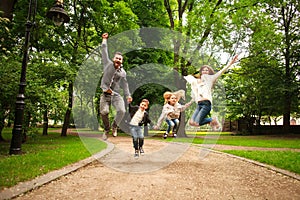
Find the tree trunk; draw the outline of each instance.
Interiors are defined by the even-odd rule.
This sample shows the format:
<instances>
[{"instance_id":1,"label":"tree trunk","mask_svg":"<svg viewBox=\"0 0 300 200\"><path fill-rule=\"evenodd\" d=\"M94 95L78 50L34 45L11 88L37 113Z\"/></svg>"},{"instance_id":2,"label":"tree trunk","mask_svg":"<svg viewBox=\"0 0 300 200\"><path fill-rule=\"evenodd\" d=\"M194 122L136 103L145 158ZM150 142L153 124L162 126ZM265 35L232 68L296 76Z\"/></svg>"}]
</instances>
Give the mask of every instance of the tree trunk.
<instances>
[{"instance_id":1,"label":"tree trunk","mask_svg":"<svg viewBox=\"0 0 300 200\"><path fill-rule=\"evenodd\" d=\"M46 108L43 114L43 135L48 135L48 120L49 122L48 117L48 111Z\"/></svg>"},{"instance_id":2,"label":"tree trunk","mask_svg":"<svg viewBox=\"0 0 300 200\"><path fill-rule=\"evenodd\" d=\"M185 121L186 117L185 118L185 113L183 112L181 112L180 116L179 125L176 131L177 137L187 137L185 129L185 123L186 125Z\"/></svg>"},{"instance_id":3,"label":"tree trunk","mask_svg":"<svg viewBox=\"0 0 300 200\"><path fill-rule=\"evenodd\" d=\"M8 120L7 127L12 127L12 123L13 119L12 121L12 115L10 113L8 116Z\"/></svg>"},{"instance_id":4,"label":"tree trunk","mask_svg":"<svg viewBox=\"0 0 300 200\"><path fill-rule=\"evenodd\" d=\"M93 119L93 128L94 131L98 131L99 129L99 124L97 120L94 121ZM96 115L94 109L93 109L92 110L92 116L95 116ZM93 108L94 108L95 104L94 106L94 101L92 100L91 99L92 107ZM94 119L96 118L92 118Z\"/></svg>"},{"instance_id":5,"label":"tree trunk","mask_svg":"<svg viewBox=\"0 0 300 200\"><path fill-rule=\"evenodd\" d=\"M5 118L1 119L0 124L0 142L4 142L5 140L2 135L2 129L3 131L5 120L3 119Z\"/></svg>"},{"instance_id":6,"label":"tree trunk","mask_svg":"<svg viewBox=\"0 0 300 200\"><path fill-rule=\"evenodd\" d=\"M71 113L73 104L73 83L71 80L69 83L69 89L68 87L69 93L69 98L68 107L65 115L64 122L62 129L61 136L67 136L67 130L70 124Z\"/></svg>"},{"instance_id":7,"label":"tree trunk","mask_svg":"<svg viewBox=\"0 0 300 200\"><path fill-rule=\"evenodd\" d=\"M284 107L283 122L283 133L288 134L290 131L290 120L291 104L291 95L290 97L289 92L287 92L288 93L284 96L286 96L285 100L286 99Z\"/></svg>"},{"instance_id":8,"label":"tree trunk","mask_svg":"<svg viewBox=\"0 0 300 200\"><path fill-rule=\"evenodd\" d=\"M83 108L83 102L82 97L78 96L77 99L79 99L80 103L80 116L85 116L84 115ZM85 128L85 124L84 119L85 118L81 117L80 118L78 123L76 123L76 127L77 126L81 128Z\"/></svg>"},{"instance_id":9,"label":"tree trunk","mask_svg":"<svg viewBox=\"0 0 300 200\"><path fill-rule=\"evenodd\" d=\"M27 117L26 118L25 123L24 127L25 126L23 130L22 144L23 142L24 144L27 140L28 130L30 126L30 121L32 116L31 113L27 113Z\"/></svg>"},{"instance_id":10,"label":"tree trunk","mask_svg":"<svg viewBox=\"0 0 300 200\"><path fill-rule=\"evenodd\" d=\"M18 0L1 0L0 3L0 10L4 12L1 15L2 17L7 18L11 21L13 17L13 10L14 6L17 1Z\"/></svg>"}]
</instances>

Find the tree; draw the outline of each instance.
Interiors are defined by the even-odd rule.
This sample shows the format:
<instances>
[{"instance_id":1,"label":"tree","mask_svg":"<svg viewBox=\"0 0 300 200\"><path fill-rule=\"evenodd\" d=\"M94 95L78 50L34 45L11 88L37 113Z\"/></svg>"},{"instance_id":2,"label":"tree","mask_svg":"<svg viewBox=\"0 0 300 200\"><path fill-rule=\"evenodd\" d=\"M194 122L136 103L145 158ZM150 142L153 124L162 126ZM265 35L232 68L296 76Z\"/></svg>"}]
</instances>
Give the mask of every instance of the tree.
<instances>
[{"instance_id":1,"label":"tree","mask_svg":"<svg viewBox=\"0 0 300 200\"><path fill-rule=\"evenodd\" d=\"M250 118L255 116L258 126L261 122L261 118L265 116L270 121L271 117L277 118L283 114L284 120L285 133L289 132L288 130L290 118L290 113L297 113L299 109L299 52L294 49L299 49L299 14L299 4L295 1L267 1L251 9L244 11L249 13L241 24L247 28L246 32L249 36L248 46L249 56L241 64L241 69L234 70L232 76L230 76L230 81L227 82L228 86L236 85L233 90L228 89L227 95L229 95L232 107L230 109L232 114L238 116L243 116L249 119L248 123L252 123ZM234 107L239 108L248 108L249 113L244 110L234 109ZM251 105L245 103L251 101ZM238 90L241 94L236 94ZM264 10L268 12L260 12ZM242 99L246 100L243 103ZM235 94L236 96L231 99Z\"/></svg>"},{"instance_id":2,"label":"tree","mask_svg":"<svg viewBox=\"0 0 300 200\"><path fill-rule=\"evenodd\" d=\"M15 72L17 72L19 66L18 59L20 59L17 45L18 43L17 39L14 36L12 30L12 22L11 24L12 16L12 12L14 5L17 1L4 1L6 0L0 2L0 42L1 40L0 47L0 59L2 62L0 68L0 92L1 90L0 99L0 141L4 141L2 135L2 131L5 124L5 120L11 115L11 111L14 107L14 103L12 103L11 99L14 99L16 95L15 84L19 83L18 82L18 77L15 76Z\"/></svg>"},{"instance_id":3,"label":"tree","mask_svg":"<svg viewBox=\"0 0 300 200\"><path fill-rule=\"evenodd\" d=\"M284 0L277 1L268 1L267 9L269 14L272 16L272 20L276 27L277 31L281 33L282 42L279 44L278 49L281 53L278 57L281 61L283 69L284 74L283 78L284 94L284 99L283 122L284 130L287 134L289 132L290 120L290 115L293 108L297 109L297 105L299 105L299 68L300 70L299 61L300 61L299 54L299 36L300 32L299 28L300 22L300 5L299 1L293 0L288 1Z\"/></svg>"}]
</instances>

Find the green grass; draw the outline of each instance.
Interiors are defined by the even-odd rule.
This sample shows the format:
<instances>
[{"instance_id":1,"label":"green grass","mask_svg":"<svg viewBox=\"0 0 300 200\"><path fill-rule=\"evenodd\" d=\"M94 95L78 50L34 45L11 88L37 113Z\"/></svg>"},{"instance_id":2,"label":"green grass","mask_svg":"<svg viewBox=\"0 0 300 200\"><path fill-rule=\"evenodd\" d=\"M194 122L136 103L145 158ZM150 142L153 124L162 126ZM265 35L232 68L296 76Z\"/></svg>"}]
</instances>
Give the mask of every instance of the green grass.
<instances>
[{"instance_id":1,"label":"green grass","mask_svg":"<svg viewBox=\"0 0 300 200\"><path fill-rule=\"evenodd\" d=\"M235 155L253 160L270 165L283 169L299 174L300 174L300 152L284 151L251 151L231 150L226 150L222 151L224 152Z\"/></svg>"},{"instance_id":2,"label":"green grass","mask_svg":"<svg viewBox=\"0 0 300 200\"><path fill-rule=\"evenodd\" d=\"M197 144L216 144L227 145L240 146L255 147L278 148L293 148L300 149L300 135L270 135L248 136L233 136L232 133L226 132L220 132L222 133L214 132L187 132L188 138L176 138L168 137L165 141L187 142ZM162 135L164 131L156 132L154 133L160 133L153 138L157 139L161 139Z\"/></svg>"},{"instance_id":3,"label":"green grass","mask_svg":"<svg viewBox=\"0 0 300 200\"><path fill-rule=\"evenodd\" d=\"M206 143L208 144L214 142L216 142L216 144L228 145L239 146L256 147L277 148L300 148L300 138L284 138L280 137L264 136L218 136L220 137L212 138L213 139L206 138L205 140L202 138L194 138L194 139L193 143L198 144Z\"/></svg>"},{"instance_id":4,"label":"green grass","mask_svg":"<svg viewBox=\"0 0 300 200\"><path fill-rule=\"evenodd\" d=\"M106 148L106 143L94 138L86 138L69 135L66 137L61 137L59 133L51 132L46 136L42 136L40 133L31 135L28 139L26 143L22 144L22 152L25 154L19 155L8 155L10 144L9 142L0 143L0 183L0 189L12 186L22 181L30 180L36 177L56 169L59 169L65 166L86 158L99 151ZM11 129L4 129L3 136L7 139L11 134Z\"/></svg>"}]
</instances>

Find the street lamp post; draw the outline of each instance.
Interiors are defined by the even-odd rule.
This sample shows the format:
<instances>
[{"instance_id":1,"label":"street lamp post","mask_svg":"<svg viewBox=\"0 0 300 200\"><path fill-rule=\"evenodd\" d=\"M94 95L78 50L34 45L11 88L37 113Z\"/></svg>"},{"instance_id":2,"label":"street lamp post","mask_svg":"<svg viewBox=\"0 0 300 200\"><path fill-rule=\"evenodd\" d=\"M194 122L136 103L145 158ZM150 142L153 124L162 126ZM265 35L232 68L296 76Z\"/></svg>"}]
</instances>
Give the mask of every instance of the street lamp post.
<instances>
[{"instance_id":1,"label":"street lamp post","mask_svg":"<svg viewBox=\"0 0 300 200\"><path fill-rule=\"evenodd\" d=\"M25 24L26 27L25 32L25 39L23 49L23 56L21 74L20 82L19 87L19 92L16 99L16 105L14 125L12 132L12 136L9 154L22 154L21 148L22 140L22 132L23 128L22 127L24 114L25 102L25 97L26 77L26 73L28 58L28 54L30 38L30 34L32 29L34 25L36 11L37 5L37 0L30 0L29 5L27 20ZM60 25L65 22L69 22L69 18L67 14L63 9L63 0L57 0L55 5L51 8L47 14L47 17L50 17L55 22L59 22L59 24L55 23L56 25ZM51 15L48 14L51 12Z\"/></svg>"}]
</instances>

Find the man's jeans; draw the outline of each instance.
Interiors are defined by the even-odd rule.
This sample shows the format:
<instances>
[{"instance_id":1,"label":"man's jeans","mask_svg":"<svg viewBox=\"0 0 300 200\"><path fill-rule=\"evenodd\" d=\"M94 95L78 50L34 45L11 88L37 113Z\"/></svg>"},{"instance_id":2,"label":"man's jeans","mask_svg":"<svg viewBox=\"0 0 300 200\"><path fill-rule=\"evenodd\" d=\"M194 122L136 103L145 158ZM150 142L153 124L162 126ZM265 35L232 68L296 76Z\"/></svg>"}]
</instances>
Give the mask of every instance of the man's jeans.
<instances>
[{"instance_id":1,"label":"man's jeans","mask_svg":"<svg viewBox=\"0 0 300 200\"><path fill-rule=\"evenodd\" d=\"M100 99L100 114L104 125L104 129L105 131L109 131L110 129L110 125L109 118L108 113L109 115L109 109L111 105L116 109L116 113L117 112L112 125L113 128L117 128L118 124L119 125L125 114L125 107L123 98L118 94L111 95L102 93Z\"/></svg>"},{"instance_id":2,"label":"man's jeans","mask_svg":"<svg viewBox=\"0 0 300 200\"><path fill-rule=\"evenodd\" d=\"M198 102L197 108L195 110L192 116L192 120L200 125L200 126L211 122L212 120L212 118L207 118L207 115L210 113L211 109L211 105L210 101L206 100L204 101L202 101Z\"/></svg>"}]
</instances>

